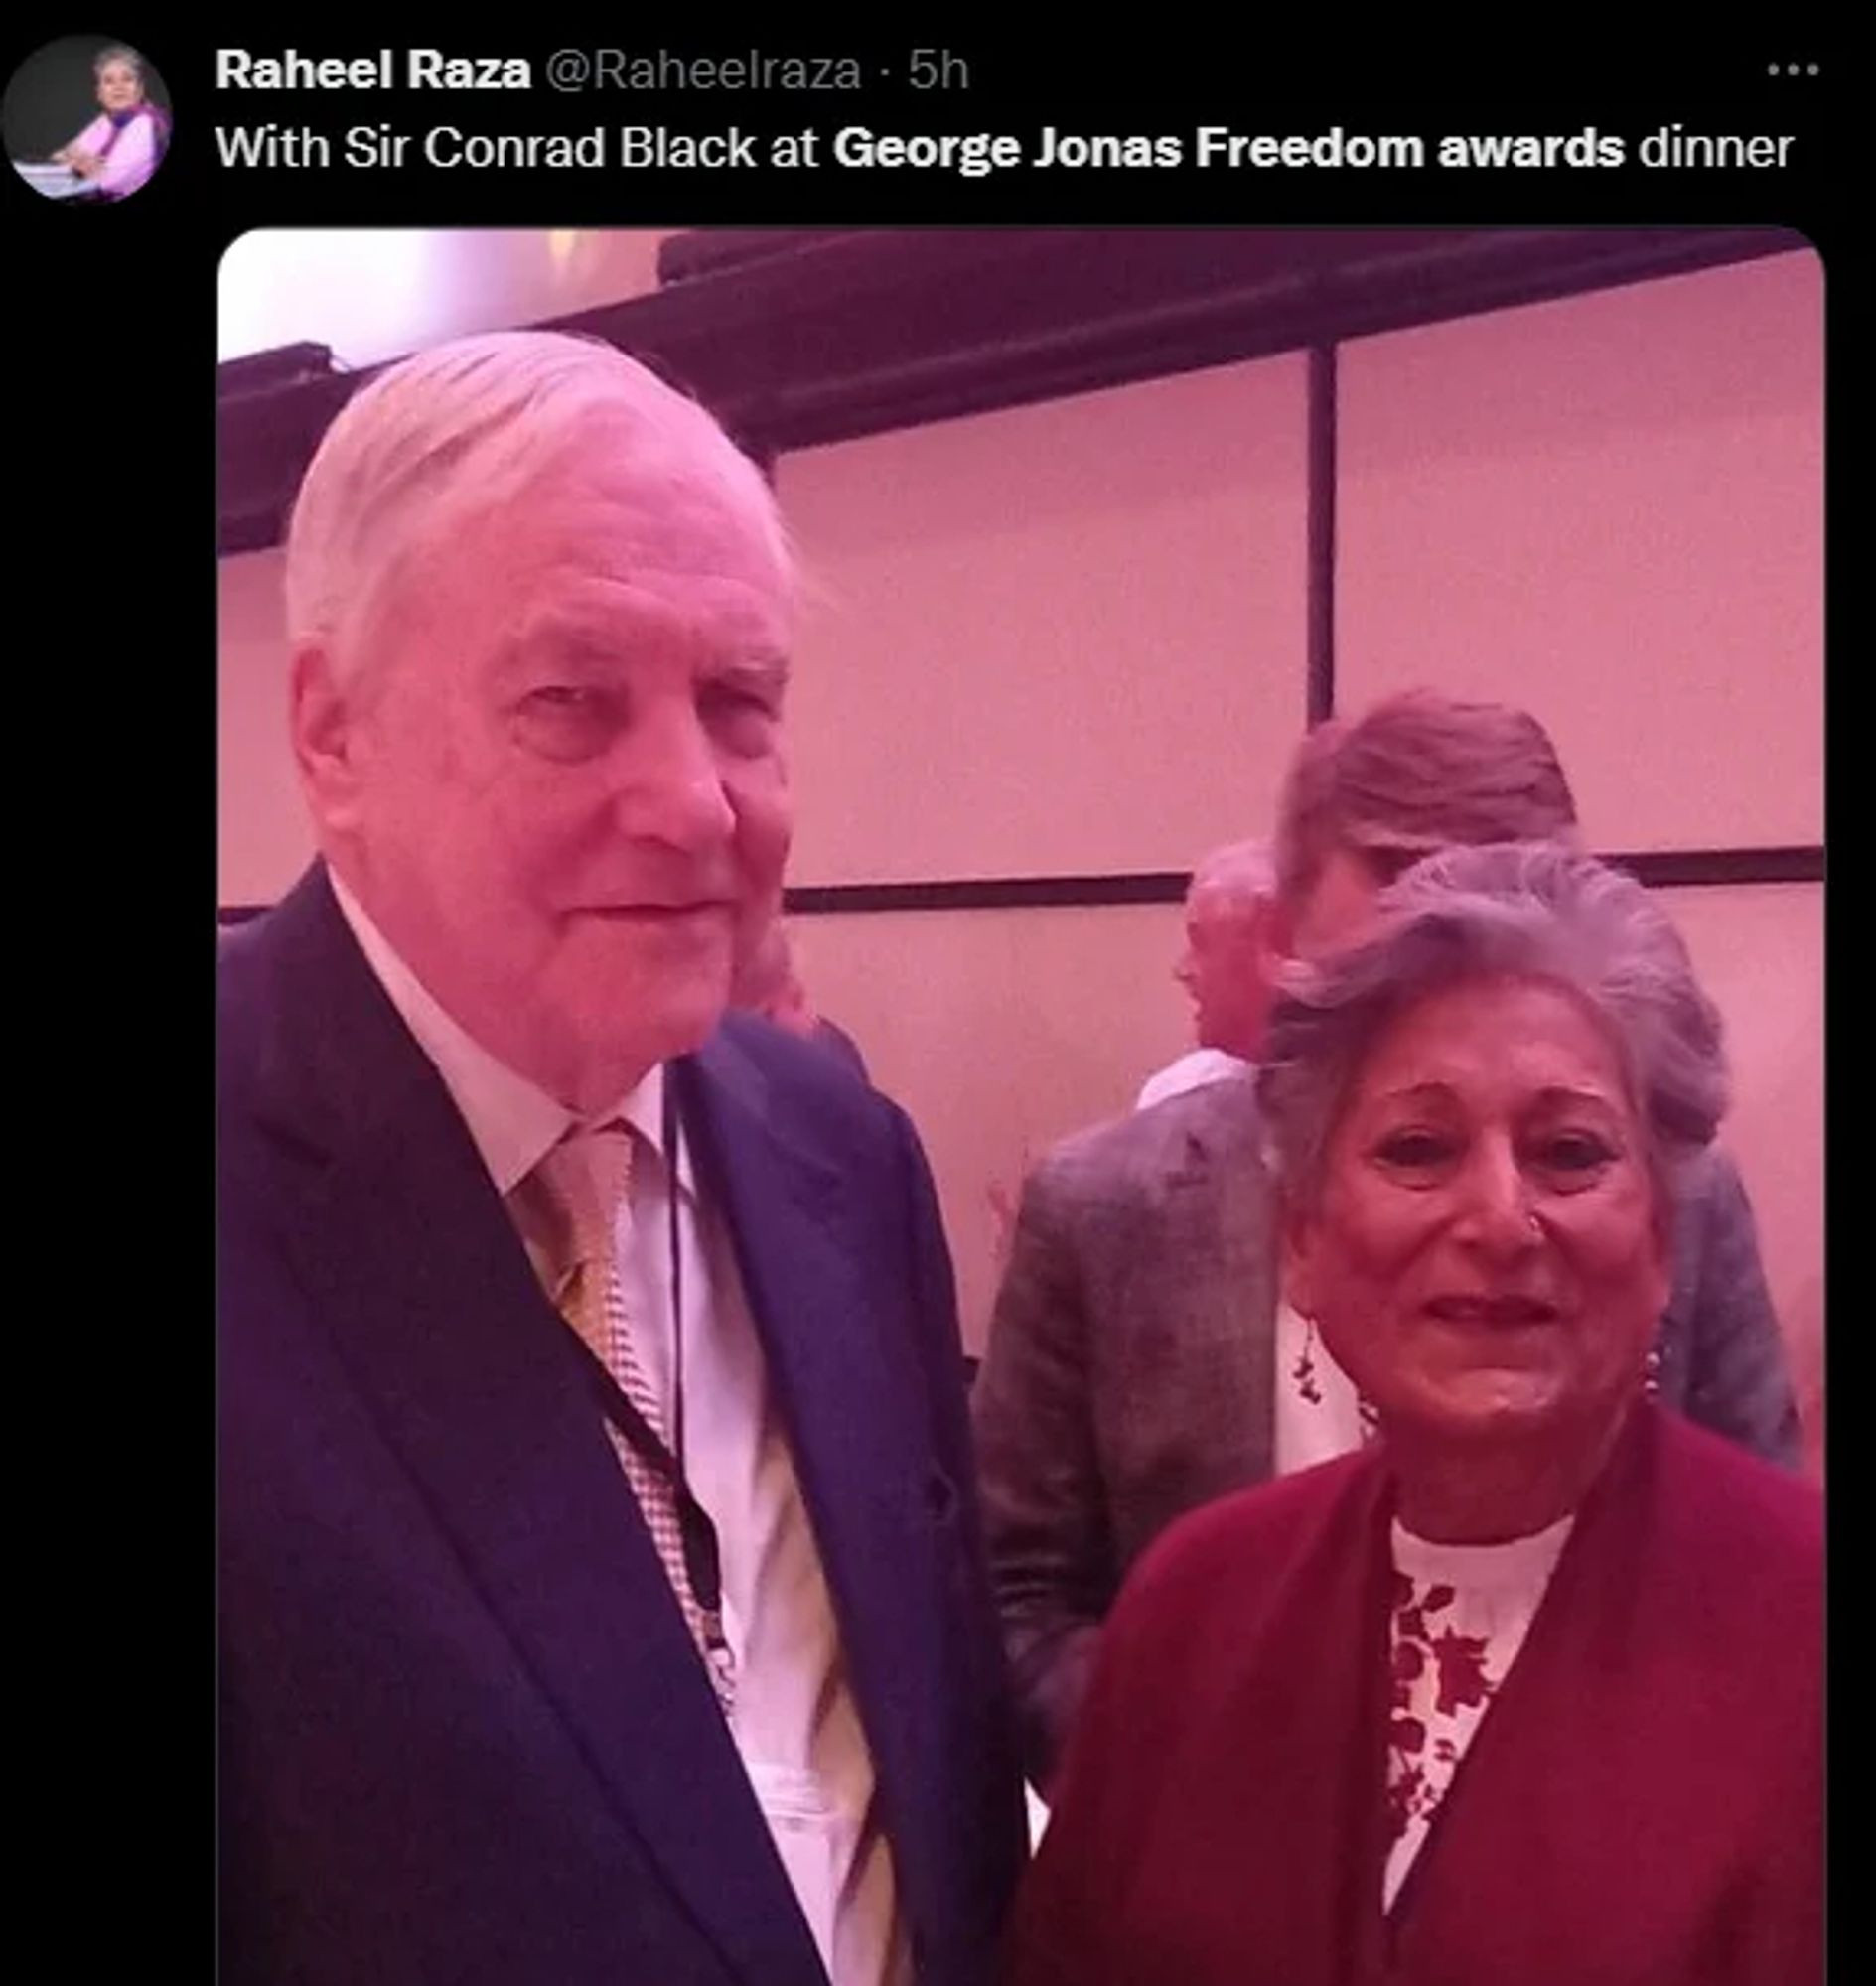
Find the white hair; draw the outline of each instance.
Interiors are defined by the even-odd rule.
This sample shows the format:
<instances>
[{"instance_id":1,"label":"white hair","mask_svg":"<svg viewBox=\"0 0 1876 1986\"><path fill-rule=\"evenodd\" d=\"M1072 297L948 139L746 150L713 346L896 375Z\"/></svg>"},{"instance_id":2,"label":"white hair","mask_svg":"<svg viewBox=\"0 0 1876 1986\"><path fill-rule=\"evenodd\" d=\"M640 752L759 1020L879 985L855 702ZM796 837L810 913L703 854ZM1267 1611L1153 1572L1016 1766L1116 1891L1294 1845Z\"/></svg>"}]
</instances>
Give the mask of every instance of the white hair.
<instances>
[{"instance_id":1,"label":"white hair","mask_svg":"<svg viewBox=\"0 0 1876 1986\"><path fill-rule=\"evenodd\" d=\"M1268 901L1275 894L1275 869L1268 845L1254 840L1218 847L1203 858L1193 875L1189 895L1215 894L1233 905L1246 908Z\"/></svg>"},{"instance_id":2,"label":"white hair","mask_svg":"<svg viewBox=\"0 0 1876 1986\"><path fill-rule=\"evenodd\" d=\"M105 69L115 64L121 64L130 68L141 85L146 79L144 61L136 52L120 45L105 49L93 59L94 75L101 76Z\"/></svg>"},{"instance_id":3,"label":"white hair","mask_svg":"<svg viewBox=\"0 0 1876 1986\"><path fill-rule=\"evenodd\" d=\"M699 498L747 518L765 540L785 582L793 578L793 560L772 493L762 474L702 406L607 343L559 333L502 332L453 341L391 366L356 394L329 428L302 480L287 538L285 584L288 639L326 641L342 679L361 666L362 636L412 556L470 515L514 501L581 448L605 442L618 469L657 507L694 507Z\"/></svg>"}]
</instances>

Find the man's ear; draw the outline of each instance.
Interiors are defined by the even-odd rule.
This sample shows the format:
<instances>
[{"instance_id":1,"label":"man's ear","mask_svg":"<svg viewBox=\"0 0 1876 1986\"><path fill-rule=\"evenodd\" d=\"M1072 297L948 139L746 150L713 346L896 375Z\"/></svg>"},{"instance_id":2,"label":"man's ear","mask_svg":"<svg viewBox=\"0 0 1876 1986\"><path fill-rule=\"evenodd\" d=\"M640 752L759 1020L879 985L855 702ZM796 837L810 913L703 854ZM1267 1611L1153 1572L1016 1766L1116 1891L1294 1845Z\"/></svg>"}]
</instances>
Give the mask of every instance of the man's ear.
<instances>
[{"instance_id":1,"label":"man's ear","mask_svg":"<svg viewBox=\"0 0 1876 1986\"><path fill-rule=\"evenodd\" d=\"M1295 925L1290 910L1279 900L1273 897L1266 901L1258 920L1255 942L1257 971L1263 984L1273 997L1281 987L1283 975L1295 965L1294 941Z\"/></svg>"},{"instance_id":2,"label":"man's ear","mask_svg":"<svg viewBox=\"0 0 1876 1986\"><path fill-rule=\"evenodd\" d=\"M349 827L356 816L360 788L359 734L356 686L341 684L329 647L321 639L299 643L292 655L290 676L290 738L293 752L312 812L322 829Z\"/></svg>"}]
</instances>

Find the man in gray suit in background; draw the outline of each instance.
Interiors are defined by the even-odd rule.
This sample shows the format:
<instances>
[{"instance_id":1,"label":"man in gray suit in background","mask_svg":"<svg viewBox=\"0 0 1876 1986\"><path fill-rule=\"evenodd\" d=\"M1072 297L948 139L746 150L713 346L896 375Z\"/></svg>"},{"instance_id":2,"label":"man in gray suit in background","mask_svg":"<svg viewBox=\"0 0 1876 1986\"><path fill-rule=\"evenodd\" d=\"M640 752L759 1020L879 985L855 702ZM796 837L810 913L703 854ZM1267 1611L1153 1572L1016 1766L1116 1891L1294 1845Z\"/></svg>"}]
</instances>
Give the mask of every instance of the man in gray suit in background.
<instances>
[{"instance_id":1,"label":"man in gray suit in background","mask_svg":"<svg viewBox=\"0 0 1876 1986\"><path fill-rule=\"evenodd\" d=\"M1361 1438L1354 1395L1301 1321L1280 1304L1275 1244L1250 1074L1208 1084L1066 1140L1027 1180L973 1401L997 1601L1020 1699L1028 1773L1046 1790L1090 1672L1100 1623L1134 1560L1178 1515L1226 1493L1355 1445ZM1271 959L1315 956L1363 936L1380 890L1414 860L1449 843L1575 838L1575 804L1548 736L1527 713L1416 692L1312 732L1296 752L1280 808ZM1799 1430L1781 1338L1761 1266L1751 1210L1732 1161L1711 1147L1687 1173L1677 1209L1672 1292L1651 1361L1654 1388L1692 1418L1775 1462L1796 1462Z\"/></svg>"}]
</instances>

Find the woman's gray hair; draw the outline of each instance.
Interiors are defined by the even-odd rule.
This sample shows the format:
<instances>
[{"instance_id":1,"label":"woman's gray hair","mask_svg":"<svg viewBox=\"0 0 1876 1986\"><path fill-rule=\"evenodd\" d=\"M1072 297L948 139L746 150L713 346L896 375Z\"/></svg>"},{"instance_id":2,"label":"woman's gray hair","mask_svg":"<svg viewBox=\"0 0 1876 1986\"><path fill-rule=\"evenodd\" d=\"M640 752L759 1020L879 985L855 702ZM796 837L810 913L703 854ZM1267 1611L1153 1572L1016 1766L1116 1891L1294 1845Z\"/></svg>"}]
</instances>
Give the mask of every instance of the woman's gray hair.
<instances>
[{"instance_id":1,"label":"woman's gray hair","mask_svg":"<svg viewBox=\"0 0 1876 1986\"><path fill-rule=\"evenodd\" d=\"M1573 993L1595 1019L1617 1054L1645 1139L1660 1207L1668 1207L1676 1164L1710 1142L1727 1105L1727 1082L1719 1012L1696 981L1684 941L1645 888L1621 872L1554 843L1474 846L1443 851L1406 871L1378 900L1381 926L1371 940L1286 975L1272 1008L1257 1088L1272 1163L1289 1200L1312 1207L1320 1193L1328 1147L1360 1070L1385 1027L1410 1006L1457 983L1496 978L1536 979Z\"/></svg>"},{"instance_id":2,"label":"woman's gray hair","mask_svg":"<svg viewBox=\"0 0 1876 1986\"><path fill-rule=\"evenodd\" d=\"M289 641L325 640L341 679L358 673L366 644L362 634L414 554L439 541L467 516L516 500L580 449L603 444L618 475L643 493L648 512L664 517L712 505L748 516L774 553L779 579L790 581L794 564L774 496L762 473L700 404L607 343L566 333L504 332L455 340L391 366L355 394L328 430L301 483L287 538L285 585Z\"/></svg>"},{"instance_id":3,"label":"woman's gray hair","mask_svg":"<svg viewBox=\"0 0 1876 1986\"><path fill-rule=\"evenodd\" d=\"M105 49L93 59L93 74L100 76L104 70L114 64L124 64L132 70L140 84L147 80L144 60L137 52L127 47L119 45Z\"/></svg>"}]
</instances>

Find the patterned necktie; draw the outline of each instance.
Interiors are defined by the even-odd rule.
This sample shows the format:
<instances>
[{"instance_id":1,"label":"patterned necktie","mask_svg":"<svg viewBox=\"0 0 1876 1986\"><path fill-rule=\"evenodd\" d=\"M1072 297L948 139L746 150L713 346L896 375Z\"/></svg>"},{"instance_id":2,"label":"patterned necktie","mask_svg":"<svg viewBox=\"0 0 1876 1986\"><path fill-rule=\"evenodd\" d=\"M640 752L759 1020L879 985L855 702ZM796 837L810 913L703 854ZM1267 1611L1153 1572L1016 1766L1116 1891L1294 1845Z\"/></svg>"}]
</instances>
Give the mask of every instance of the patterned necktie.
<instances>
[{"instance_id":1,"label":"patterned necktie","mask_svg":"<svg viewBox=\"0 0 1876 1986\"><path fill-rule=\"evenodd\" d=\"M550 1251L549 1293L561 1313L599 1358L638 1413L668 1450L670 1443L661 1405L638 1358L619 1269L616 1228L628 1202L635 1141L630 1126L618 1120L569 1132L540 1163L534 1174L563 1223L559 1246ZM608 1421L607 1431L726 1715L733 1710L735 1683L718 1617L700 1606L687 1573L676 1491L668 1478Z\"/></svg>"}]
</instances>

